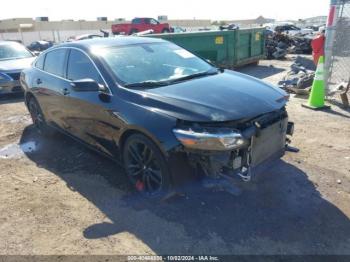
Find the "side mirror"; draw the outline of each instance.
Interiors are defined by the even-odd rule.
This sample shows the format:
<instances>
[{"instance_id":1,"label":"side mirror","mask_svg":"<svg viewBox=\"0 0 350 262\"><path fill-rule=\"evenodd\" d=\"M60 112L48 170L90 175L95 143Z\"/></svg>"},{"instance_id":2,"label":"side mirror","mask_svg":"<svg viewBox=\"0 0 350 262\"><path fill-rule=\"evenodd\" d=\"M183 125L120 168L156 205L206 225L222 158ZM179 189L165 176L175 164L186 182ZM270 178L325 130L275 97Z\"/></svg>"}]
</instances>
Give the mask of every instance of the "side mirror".
<instances>
[{"instance_id":1,"label":"side mirror","mask_svg":"<svg viewBox=\"0 0 350 262\"><path fill-rule=\"evenodd\" d=\"M95 80L91 79L82 79L71 82L71 85L74 90L78 92L97 92L100 90L100 86L99 85Z\"/></svg>"}]
</instances>

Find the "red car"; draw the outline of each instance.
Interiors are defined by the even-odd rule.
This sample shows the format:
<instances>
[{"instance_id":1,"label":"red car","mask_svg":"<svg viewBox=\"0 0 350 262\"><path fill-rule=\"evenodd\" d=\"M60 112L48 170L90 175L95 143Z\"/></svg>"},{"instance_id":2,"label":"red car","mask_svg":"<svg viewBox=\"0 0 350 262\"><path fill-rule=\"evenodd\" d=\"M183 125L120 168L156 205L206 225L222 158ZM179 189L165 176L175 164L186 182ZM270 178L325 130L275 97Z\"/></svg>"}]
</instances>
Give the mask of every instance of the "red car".
<instances>
[{"instance_id":1,"label":"red car","mask_svg":"<svg viewBox=\"0 0 350 262\"><path fill-rule=\"evenodd\" d=\"M120 24L116 24L112 25L112 31L114 35L122 34L129 35L140 32L152 29L155 33L168 33L172 30L170 30L170 25L167 23L161 23L158 21L152 18L134 18L131 22L131 23Z\"/></svg>"}]
</instances>

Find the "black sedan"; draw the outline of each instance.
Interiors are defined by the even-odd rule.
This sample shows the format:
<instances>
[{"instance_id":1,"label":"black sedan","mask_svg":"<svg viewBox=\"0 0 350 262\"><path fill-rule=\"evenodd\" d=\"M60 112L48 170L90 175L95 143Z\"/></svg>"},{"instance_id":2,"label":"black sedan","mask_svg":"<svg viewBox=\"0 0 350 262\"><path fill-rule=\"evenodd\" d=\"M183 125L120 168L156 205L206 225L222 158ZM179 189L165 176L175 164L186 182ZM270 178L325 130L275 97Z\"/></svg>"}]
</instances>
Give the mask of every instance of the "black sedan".
<instances>
[{"instance_id":1,"label":"black sedan","mask_svg":"<svg viewBox=\"0 0 350 262\"><path fill-rule=\"evenodd\" d=\"M237 175L248 181L256 168L265 162L281 157L285 152L286 135L292 133L292 125L289 121L285 107L288 97L284 91L248 76L228 70L217 69L210 64L176 45L160 39L133 37L117 37L111 38L87 40L63 44L49 49L39 56L31 69L24 70L21 76L21 82L25 90L25 101L35 124L42 133L47 132L53 127L83 142L92 148L114 159L121 161L132 184L140 191L152 193L166 191L177 184L178 177L198 172L214 179Z\"/></svg>"}]
</instances>

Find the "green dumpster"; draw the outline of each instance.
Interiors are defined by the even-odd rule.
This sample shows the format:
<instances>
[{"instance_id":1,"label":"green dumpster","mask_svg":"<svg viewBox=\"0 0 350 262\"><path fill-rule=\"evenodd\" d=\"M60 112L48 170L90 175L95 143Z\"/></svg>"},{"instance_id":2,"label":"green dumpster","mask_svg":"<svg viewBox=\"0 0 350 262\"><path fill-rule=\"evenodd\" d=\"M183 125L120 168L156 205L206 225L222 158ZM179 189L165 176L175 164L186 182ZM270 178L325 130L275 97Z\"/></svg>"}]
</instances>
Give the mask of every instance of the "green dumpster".
<instances>
[{"instance_id":1,"label":"green dumpster","mask_svg":"<svg viewBox=\"0 0 350 262\"><path fill-rule=\"evenodd\" d=\"M250 29L245 29L226 31L204 31L180 33L158 34L145 35L145 36L159 38L170 41L184 48L205 59L209 60L216 65L227 68L233 68L252 63L258 63L259 60L265 57L265 53L263 28L254 28Z\"/></svg>"}]
</instances>

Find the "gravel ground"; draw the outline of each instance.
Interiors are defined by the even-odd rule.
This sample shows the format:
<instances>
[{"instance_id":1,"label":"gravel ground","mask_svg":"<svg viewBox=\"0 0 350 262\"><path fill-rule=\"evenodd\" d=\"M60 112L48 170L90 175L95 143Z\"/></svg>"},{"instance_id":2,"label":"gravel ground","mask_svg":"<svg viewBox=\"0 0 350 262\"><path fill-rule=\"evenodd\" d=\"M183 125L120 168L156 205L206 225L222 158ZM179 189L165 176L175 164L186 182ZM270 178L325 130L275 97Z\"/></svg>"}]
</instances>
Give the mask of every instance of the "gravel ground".
<instances>
[{"instance_id":1,"label":"gravel ground","mask_svg":"<svg viewBox=\"0 0 350 262\"><path fill-rule=\"evenodd\" d=\"M350 112L340 108L335 100L330 111L313 111L300 107L306 98L292 96L288 106L290 118L296 124L292 145L300 149L299 153L289 153L251 183L238 185L243 189L239 197L223 192L211 192L193 184L193 190L164 202L143 199L131 190L121 168L113 162L88 150L71 139L58 134L51 138L41 137L32 126L30 118L20 98L5 98L0 101L0 254L60 255L67 254L260 254L350 254ZM291 62L287 61L261 61L260 66L249 66L239 70L273 83L278 82Z\"/></svg>"}]
</instances>

